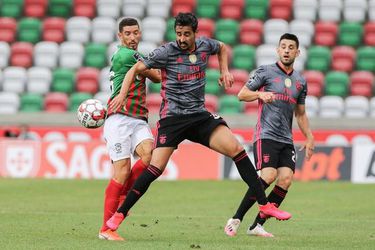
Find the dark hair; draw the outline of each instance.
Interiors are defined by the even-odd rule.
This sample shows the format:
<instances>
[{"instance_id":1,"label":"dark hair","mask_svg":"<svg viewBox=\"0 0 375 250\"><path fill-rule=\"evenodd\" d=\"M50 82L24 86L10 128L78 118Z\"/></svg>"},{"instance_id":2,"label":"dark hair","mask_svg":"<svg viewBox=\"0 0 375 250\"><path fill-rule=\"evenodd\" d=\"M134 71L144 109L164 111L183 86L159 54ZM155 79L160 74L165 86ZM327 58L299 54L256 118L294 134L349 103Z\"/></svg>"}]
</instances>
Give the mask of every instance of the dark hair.
<instances>
[{"instance_id":1,"label":"dark hair","mask_svg":"<svg viewBox=\"0 0 375 250\"><path fill-rule=\"evenodd\" d=\"M120 32L122 32L122 28L126 26L132 26L137 25L139 28L139 24L137 20L137 19L129 17L127 17L123 18L119 23L119 27L118 25L119 31Z\"/></svg>"},{"instance_id":2,"label":"dark hair","mask_svg":"<svg viewBox=\"0 0 375 250\"><path fill-rule=\"evenodd\" d=\"M281 40L285 39L290 40L292 40L296 42L296 45L298 49L299 47L299 41L296 35L289 33L285 33L280 37L279 42L280 45Z\"/></svg>"},{"instance_id":3,"label":"dark hair","mask_svg":"<svg viewBox=\"0 0 375 250\"><path fill-rule=\"evenodd\" d=\"M176 26L191 26L194 33L195 32L196 32L198 25L198 21L196 17L193 13L182 13L180 12L175 18L175 22L174 27L176 30Z\"/></svg>"}]
</instances>

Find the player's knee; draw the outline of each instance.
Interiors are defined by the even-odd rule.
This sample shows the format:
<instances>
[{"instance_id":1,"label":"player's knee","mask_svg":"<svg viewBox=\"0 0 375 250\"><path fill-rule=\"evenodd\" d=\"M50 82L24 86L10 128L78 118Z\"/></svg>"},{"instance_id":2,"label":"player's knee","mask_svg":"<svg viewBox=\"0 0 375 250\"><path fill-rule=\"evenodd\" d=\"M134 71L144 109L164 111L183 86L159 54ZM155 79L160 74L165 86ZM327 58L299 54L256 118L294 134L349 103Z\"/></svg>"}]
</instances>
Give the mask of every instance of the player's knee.
<instances>
[{"instance_id":1,"label":"player's knee","mask_svg":"<svg viewBox=\"0 0 375 250\"><path fill-rule=\"evenodd\" d=\"M113 178L118 182L123 184L129 178L130 174L130 167L129 163L125 161L123 164L117 164L114 169Z\"/></svg>"},{"instance_id":2,"label":"player's knee","mask_svg":"<svg viewBox=\"0 0 375 250\"><path fill-rule=\"evenodd\" d=\"M291 186L292 182L292 176L281 176L278 178L277 185L286 190Z\"/></svg>"},{"instance_id":3,"label":"player's knee","mask_svg":"<svg viewBox=\"0 0 375 250\"><path fill-rule=\"evenodd\" d=\"M276 175L272 175L268 174L270 175L262 175L261 177L266 183L270 185L271 184L275 181L276 177Z\"/></svg>"}]
</instances>

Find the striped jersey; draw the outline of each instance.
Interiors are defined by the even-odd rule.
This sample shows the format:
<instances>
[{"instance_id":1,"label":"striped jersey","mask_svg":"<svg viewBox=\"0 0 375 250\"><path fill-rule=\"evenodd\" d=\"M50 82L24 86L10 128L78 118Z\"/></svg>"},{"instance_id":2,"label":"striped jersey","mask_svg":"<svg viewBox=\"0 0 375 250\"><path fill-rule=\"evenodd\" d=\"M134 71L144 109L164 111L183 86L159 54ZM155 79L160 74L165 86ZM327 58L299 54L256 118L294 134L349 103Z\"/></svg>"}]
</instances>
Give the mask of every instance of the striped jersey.
<instances>
[{"instance_id":1,"label":"striped jersey","mask_svg":"<svg viewBox=\"0 0 375 250\"><path fill-rule=\"evenodd\" d=\"M149 54L147 58L141 59L148 68L156 68L161 69L162 83L161 89L162 103L160 109L160 118L162 118L179 115L191 114L206 111L205 104L205 86L206 82L205 73L209 56L219 52L220 44L217 40L201 37L195 41L196 45L196 49L192 52L180 49L176 41L170 42L159 47Z\"/></svg>"},{"instance_id":2,"label":"striped jersey","mask_svg":"<svg viewBox=\"0 0 375 250\"><path fill-rule=\"evenodd\" d=\"M118 48L113 55L111 59L110 77L111 89L112 93L108 101L108 105L114 97L118 95L121 89L123 80L126 74L133 65L138 61L141 56L138 52L134 50L121 45L119 45ZM147 120L148 116L148 110L146 107L146 89L145 78L138 75L135 79L135 81L131 83L126 100L126 111L123 106L120 112L119 110L117 113L121 113L132 117L139 118ZM114 113L112 111L108 111L108 116Z\"/></svg>"},{"instance_id":3,"label":"striped jersey","mask_svg":"<svg viewBox=\"0 0 375 250\"><path fill-rule=\"evenodd\" d=\"M302 75L294 70L288 74L277 63L269 65L260 66L250 78L246 84L247 88L253 91L258 91L273 92L276 100L270 103L265 103L259 99L258 102L258 118L254 135L254 142L260 139L271 139L280 142L293 144L292 130L292 126L294 111L297 104L301 104L304 105L307 93L307 84Z\"/></svg>"}]
</instances>

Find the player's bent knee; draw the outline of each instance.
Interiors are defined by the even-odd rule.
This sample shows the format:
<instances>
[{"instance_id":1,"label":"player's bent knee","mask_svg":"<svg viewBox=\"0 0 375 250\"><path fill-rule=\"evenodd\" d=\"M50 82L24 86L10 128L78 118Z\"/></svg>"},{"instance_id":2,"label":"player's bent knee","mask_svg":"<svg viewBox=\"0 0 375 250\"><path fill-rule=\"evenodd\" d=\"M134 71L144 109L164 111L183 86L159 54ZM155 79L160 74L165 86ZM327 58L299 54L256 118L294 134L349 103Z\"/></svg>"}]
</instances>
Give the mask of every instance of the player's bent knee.
<instances>
[{"instance_id":1,"label":"player's bent knee","mask_svg":"<svg viewBox=\"0 0 375 250\"><path fill-rule=\"evenodd\" d=\"M277 184L277 185L286 190L291 186L292 182L292 177L288 176L282 176L284 177L279 177Z\"/></svg>"}]
</instances>

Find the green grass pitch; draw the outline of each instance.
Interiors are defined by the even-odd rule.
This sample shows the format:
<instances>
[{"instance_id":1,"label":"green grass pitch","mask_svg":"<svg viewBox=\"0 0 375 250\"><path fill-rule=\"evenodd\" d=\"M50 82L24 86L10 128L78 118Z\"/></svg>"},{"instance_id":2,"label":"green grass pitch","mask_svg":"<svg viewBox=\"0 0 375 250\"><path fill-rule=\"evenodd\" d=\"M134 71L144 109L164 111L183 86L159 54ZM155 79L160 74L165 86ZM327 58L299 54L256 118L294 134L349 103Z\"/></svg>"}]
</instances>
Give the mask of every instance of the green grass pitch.
<instances>
[{"instance_id":1,"label":"green grass pitch","mask_svg":"<svg viewBox=\"0 0 375 250\"><path fill-rule=\"evenodd\" d=\"M0 249L216 249L375 249L375 184L357 185L346 182L326 182L294 183L282 207L294 215L290 221L281 222L271 219L265 224L265 228L274 234L276 238L268 239L246 236L247 225L252 222L255 215L255 207L250 211L245 218L236 237L230 238L224 234L223 227L227 219L232 216L246 188L241 181L159 181L152 184L148 192L133 209L130 216L124 221L119 230L120 234L126 238L126 242L114 242L104 241L97 238L99 228L101 224L103 196L107 181L79 180L41 180L19 179L0 179Z\"/></svg>"}]
</instances>

